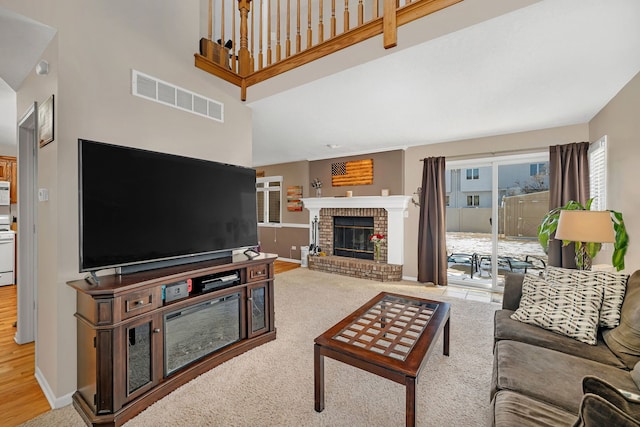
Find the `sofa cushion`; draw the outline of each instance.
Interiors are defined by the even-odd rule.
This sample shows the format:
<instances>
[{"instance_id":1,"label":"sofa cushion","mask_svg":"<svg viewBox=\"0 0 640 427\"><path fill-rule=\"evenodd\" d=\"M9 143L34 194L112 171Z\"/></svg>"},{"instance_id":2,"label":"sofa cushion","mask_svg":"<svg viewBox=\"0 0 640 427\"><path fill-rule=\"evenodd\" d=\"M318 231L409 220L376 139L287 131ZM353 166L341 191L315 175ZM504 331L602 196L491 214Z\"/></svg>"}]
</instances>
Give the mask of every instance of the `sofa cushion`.
<instances>
[{"instance_id":1,"label":"sofa cushion","mask_svg":"<svg viewBox=\"0 0 640 427\"><path fill-rule=\"evenodd\" d=\"M499 341L495 348L492 380L491 399L500 390L510 390L559 407L577 415L583 394L582 387L582 378L589 375L605 378L615 387L626 390L633 390L635 385L628 371L600 363L548 349L514 341Z\"/></svg>"},{"instance_id":2,"label":"sofa cushion","mask_svg":"<svg viewBox=\"0 0 640 427\"><path fill-rule=\"evenodd\" d=\"M521 273L506 272L504 276L504 291L503 295L502 308L514 311L519 307L519 305L522 293L522 285L525 274Z\"/></svg>"},{"instance_id":3,"label":"sofa cushion","mask_svg":"<svg viewBox=\"0 0 640 427\"><path fill-rule=\"evenodd\" d=\"M524 395L507 390L501 390L495 396L492 402L493 408L493 426L500 427L511 427L515 426L524 427L546 427L544 426L554 427L562 425L568 426L573 424L576 420L577 416L553 405L536 400Z\"/></svg>"},{"instance_id":4,"label":"sofa cushion","mask_svg":"<svg viewBox=\"0 0 640 427\"><path fill-rule=\"evenodd\" d=\"M590 393L600 396L615 406L626 414L640 421L640 402L638 399L639 390L635 387L631 390L625 390L616 388L605 380L594 376L585 376L582 381L584 394Z\"/></svg>"},{"instance_id":5,"label":"sofa cushion","mask_svg":"<svg viewBox=\"0 0 640 427\"><path fill-rule=\"evenodd\" d=\"M605 426L628 427L640 427L640 423L636 420L623 412L605 399L599 396L592 394L586 394L583 399L579 411L579 418L573 427L601 427Z\"/></svg>"},{"instance_id":6,"label":"sofa cushion","mask_svg":"<svg viewBox=\"0 0 640 427\"><path fill-rule=\"evenodd\" d=\"M599 333L597 339L597 344L593 346L539 327L514 320L510 317L513 311L509 310L497 310L494 315L494 338L496 341L503 340L513 340L547 348L614 366L618 368L626 369L626 365L612 352L604 342Z\"/></svg>"},{"instance_id":7,"label":"sofa cushion","mask_svg":"<svg viewBox=\"0 0 640 427\"><path fill-rule=\"evenodd\" d=\"M640 388L640 362L638 362L631 371L630 373L632 378L639 390Z\"/></svg>"},{"instance_id":8,"label":"sofa cushion","mask_svg":"<svg viewBox=\"0 0 640 427\"><path fill-rule=\"evenodd\" d=\"M603 301L600 311L599 322L599 326L606 328L612 328L618 326L620 321L620 312L623 302L628 278L628 274L599 271L589 271L570 269L548 266L546 270L546 278L549 282L565 284L582 284L600 287L603 289Z\"/></svg>"},{"instance_id":9,"label":"sofa cushion","mask_svg":"<svg viewBox=\"0 0 640 427\"><path fill-rule=\"evenodd\" d=\"M602 303L603 291L602 287L595 287L591 284L552 284L536 276L526 275L523 281L522 296L519 307L511 317L515 320L536 325L592 345L597 343L597 333L599 314Z\"/></svg>"},{"instance_id":10,"label":"sofa cushion","mask_svg":"<svg viewBox=\"0 0 640 427\"><path fill-rule=\"evenodd\" d=\"M625 298L621 310L620 325L613 329L603 331L603 339L611 350L624 362L628 369L632 369L640 359L640 270L637 271L629 278Z\"/></svg>"},{"instance_id":11,"label":"sofa cushion","mask_svg":"<svg viewBox=\"0 0 640 427\"><path fill-rule=\"evenodd\" d=\"M577 427L600 426L607 425L640 427L640 403L635 403L628 400L617 388L600 378L592 376L588 376L582 379L584 396L580 406L579 420L573 425ZM634 388L633 393L639 391Z\"/></svg>"}]
</instances>

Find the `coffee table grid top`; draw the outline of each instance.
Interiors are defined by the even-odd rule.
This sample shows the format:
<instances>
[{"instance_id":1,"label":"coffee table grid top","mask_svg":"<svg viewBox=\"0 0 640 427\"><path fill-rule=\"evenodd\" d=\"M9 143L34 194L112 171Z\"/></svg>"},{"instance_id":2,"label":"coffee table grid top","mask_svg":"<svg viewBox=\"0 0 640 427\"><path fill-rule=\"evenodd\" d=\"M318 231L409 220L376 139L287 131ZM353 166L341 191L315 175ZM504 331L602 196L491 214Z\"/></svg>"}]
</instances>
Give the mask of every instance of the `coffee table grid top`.
<instances>
[{"instance_id":1,"label":"coffee table grid top","mask_svg":"<svg viewBox=\"0 0 640 427\"><path fill-rule=\"evenodd\" d=\"M438 303L431 303L390 295L386 296L335 335L332 339L389 357L404 361L426 327L438 307Z\"/></svg>"}]
</instances>

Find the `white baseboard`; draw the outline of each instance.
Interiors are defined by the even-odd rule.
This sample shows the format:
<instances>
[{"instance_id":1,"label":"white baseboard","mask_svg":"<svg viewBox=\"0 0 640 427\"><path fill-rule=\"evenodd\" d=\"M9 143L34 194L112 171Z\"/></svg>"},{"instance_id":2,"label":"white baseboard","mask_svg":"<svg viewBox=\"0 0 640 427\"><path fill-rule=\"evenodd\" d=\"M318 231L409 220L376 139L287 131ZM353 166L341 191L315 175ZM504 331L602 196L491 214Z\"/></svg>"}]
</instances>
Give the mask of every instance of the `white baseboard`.
<instances>
[{"instance_id":1,"label":"white baseboard","mask_svg":"<svg viewBox=\"0 0 640 427\"><path fill-rule=\"evenodd\" d=\"M72 397L73 393L70 393L64 396L57 398L51 389L49 385L41 371L36 366L35 371L35 377L48 401L51 408L54 409L62 408L62 407L70 405L72 402Z\"/></svg>"},{"instance_id":2,"label":"white baseboard","mask_svg":"<svg viewBox=\"0 0 640 427\"><path fill-rule=\"evenodd\" d=\"M417 277L407 276L402 276L402 280L411 281L413 281L417 282Z\"/></svg>"}]
</instances>

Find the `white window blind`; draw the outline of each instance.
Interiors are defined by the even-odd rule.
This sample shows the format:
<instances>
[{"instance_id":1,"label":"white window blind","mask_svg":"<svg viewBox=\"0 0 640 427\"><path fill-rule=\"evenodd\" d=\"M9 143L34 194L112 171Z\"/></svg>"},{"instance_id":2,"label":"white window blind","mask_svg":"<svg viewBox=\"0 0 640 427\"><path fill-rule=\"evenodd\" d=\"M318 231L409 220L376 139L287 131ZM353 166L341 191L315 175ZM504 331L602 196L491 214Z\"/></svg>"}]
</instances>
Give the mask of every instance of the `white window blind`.
<instances>
[{"instance_id":1,"label":"white window blind","mask_svg":"<svg viewBox=\"0 0 640 427\"><path fill-rule=\"evenodd\" d=\"M591 144L588 153L589 158L590 192L590 197L594 199L590 210L607 210L606 197L607 160L607 136L605 135L597 141Z\"/></svg>"}]
</instances>

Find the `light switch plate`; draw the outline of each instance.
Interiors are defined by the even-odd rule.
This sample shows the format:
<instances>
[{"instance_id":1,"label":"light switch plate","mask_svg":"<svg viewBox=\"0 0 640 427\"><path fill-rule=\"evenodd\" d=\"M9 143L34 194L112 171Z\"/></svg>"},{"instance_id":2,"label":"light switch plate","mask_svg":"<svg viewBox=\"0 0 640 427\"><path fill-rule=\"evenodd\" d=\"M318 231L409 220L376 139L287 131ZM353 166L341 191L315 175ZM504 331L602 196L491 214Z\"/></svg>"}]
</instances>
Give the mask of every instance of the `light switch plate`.
<instances>
[{"instance_id":1,"label":"light switch plate","mask_svg":"<svg viewBox=\"0 0 640 427\"><path fill-rule=\"evenodd\" d=\"M48 201L49 199L49 190L46 188L41 188L39 189L38 190L38 201L42 202L44 201Z\"/></svg>"}]
</instances>

